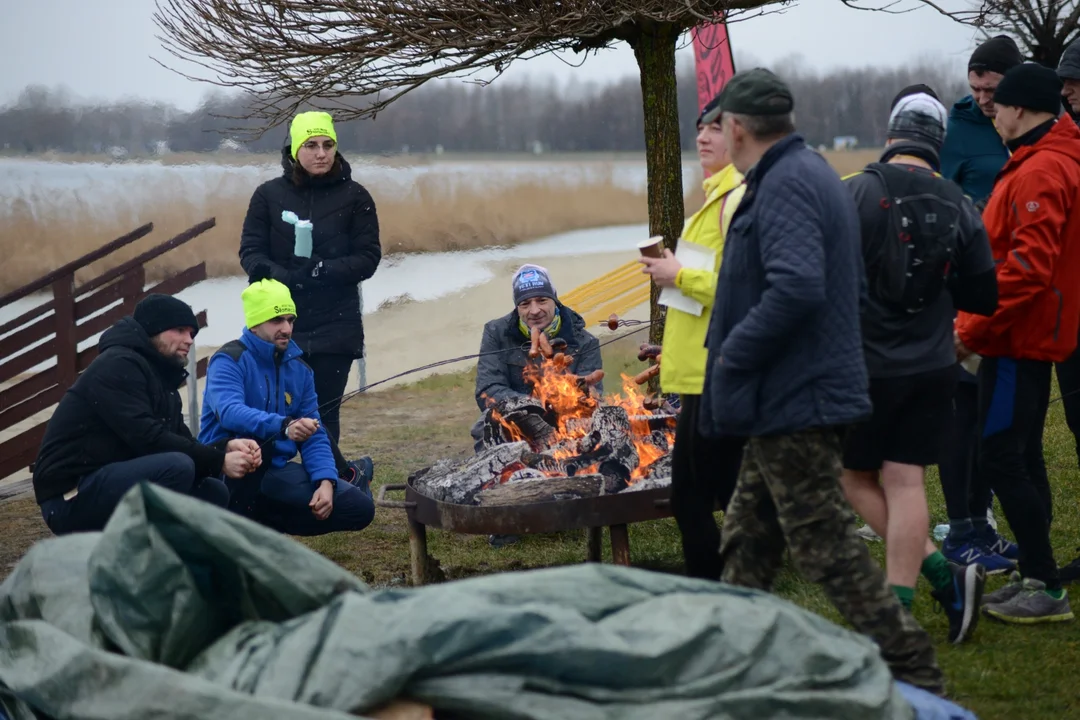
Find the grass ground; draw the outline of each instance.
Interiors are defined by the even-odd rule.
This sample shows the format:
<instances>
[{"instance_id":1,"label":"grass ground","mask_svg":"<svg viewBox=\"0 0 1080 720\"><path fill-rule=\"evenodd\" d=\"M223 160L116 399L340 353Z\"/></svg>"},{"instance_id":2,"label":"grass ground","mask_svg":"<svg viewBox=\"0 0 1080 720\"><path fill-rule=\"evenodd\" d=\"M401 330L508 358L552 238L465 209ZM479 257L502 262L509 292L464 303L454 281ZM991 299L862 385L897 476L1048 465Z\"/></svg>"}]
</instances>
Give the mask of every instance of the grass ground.
<instances>
[{"instance_id":1,"label":"grass ground","mask_svg":"<svg viewBox=\"0 0 1080 720\"><path fill-rule=\"evenodd\" d=\"M922 583L916 602L915 615L938 642L939 659L948 679L950 696L985 720L1061 720L1080 716L1080 689L1074 678L1080 663L1080 622L1026 629L983 621L971 643L955 647L946 644L947 623ZM356 398L341 408L345 453L369 453L377 460L376 485L404 482L408 474L442 457L464 456L472 451L468 428L478 413L473 400L473 372L433 376L416 384ZM585 557L585 532L526 537L519 544L495 550L481 537L429 531L429 550L448 579L505 571L581 562ZM408 543L404 511L380 509L372 526L360 533L342 533L303 542L374 585L408 585L409 566ZM1060 402L1052 405L1046 431L1046 461L1055 493L1053 543L1060 561L1072 560L1080 543L1080 477L1072 437L1065 426ZM0 580L34 541L48 535L31 497L0 505ZM672 520L663 520L630 526L631 555L634 566L681 573L680 538ZM791 601L840 623L840 619L818 588L807 583L788 567L779 577L774 591ZM631 339L605 347L605 367L610 378L618 378L620 370L641 368L629 351L637 345ZM932 524L947 521L938 480L934 474L927 482ZM882 543L872 543L871 550L880 563L884 562ZM1005 580L993 579L988 587L995 588Z\"/></svg>"}]
</instances>

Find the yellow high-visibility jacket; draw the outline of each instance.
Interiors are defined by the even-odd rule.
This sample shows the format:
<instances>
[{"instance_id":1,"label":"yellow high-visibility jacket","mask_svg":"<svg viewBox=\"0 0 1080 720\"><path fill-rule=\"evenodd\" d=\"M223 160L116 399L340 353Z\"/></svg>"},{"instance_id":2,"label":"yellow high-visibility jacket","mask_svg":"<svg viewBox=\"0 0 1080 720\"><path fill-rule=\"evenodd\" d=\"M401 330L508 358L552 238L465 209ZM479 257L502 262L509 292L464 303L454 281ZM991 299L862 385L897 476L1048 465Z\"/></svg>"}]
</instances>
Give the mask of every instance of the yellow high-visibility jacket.
<instances>
[{"instance_id":1,"label":"yellow high-visibility jacket","mask_svg":"<svg viewBox=\"0 0 1080 720\"><path fill-rule=\"evenodd\" d=\"M702 208L685 222L682 238L715 250L715 264L712 270L682 268L677 275L676 285L687 296L703 304L705 308L699 317L673 308L668 308L663 339L660 378L661 389L664 393L701 394L703 390L707 357L705 341L715 295L724 241L733 215L745 192L743 177L733 165L729 165L703 182L706 200Z\"/></svg>"}]
</instances>

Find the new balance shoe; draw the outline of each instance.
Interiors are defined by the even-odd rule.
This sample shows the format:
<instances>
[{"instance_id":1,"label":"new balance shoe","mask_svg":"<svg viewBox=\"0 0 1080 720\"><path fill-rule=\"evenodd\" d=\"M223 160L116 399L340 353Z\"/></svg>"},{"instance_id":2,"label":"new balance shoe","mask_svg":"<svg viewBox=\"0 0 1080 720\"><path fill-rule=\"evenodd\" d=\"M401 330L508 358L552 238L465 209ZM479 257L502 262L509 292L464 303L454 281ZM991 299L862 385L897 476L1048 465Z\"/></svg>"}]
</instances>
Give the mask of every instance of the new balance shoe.
<instances>
[{"instance_id":1,"label":"new balance shoe","mask_svg":"<svg viewBox=\"0 0 1080 720\"><path fill-rule=\"evenodd\" d=\"M990 552L980 540L975 538L967 538L958 542L947 540L943 543L941 551L948 561L956 565L965 566L977 564L983 567L988 575L1001 574L1015 569L1015 563L995 553Z\"/></svg>"},{"instance_id":2,"label":"new balance shoe","mask_svg":"<svg viewBox=\"0 0 1080 720\"><path fill-rule=\"evenodd\" d=\"M374 467L372 457L364 455L353 461L347 461L348 469L341 479L357 487L369 497L374 497L370 485L373 479L374 473Z\"/></svg>"},{"instance_id":3,"label":"new balance shoe","mask_svg":"<svg viewBox=\"0 0 1080 720\"><path fill-rule=\"evenodd\" d=\"M1019 624L1034 624L1070 621L1074 619L1066 591L1060 591L1061 598L1056 598L1048 592L1043 582L1030 578L1022 579L1020 590L1008 602L988 604L984 606L984 612L989 616L1003 622Z\"/></svg>"},{"instance_id":4,"label":"new balance shoe","mask_svg":"<svg viewBox=\"0 0 1080 720\"><path fill-rule=\"evenodd\" d=\"M980 564L969 564L965 566L952 566L953 577L950 586L941 592L933 591L932 595L947 615L949 622L949 642L959 644L972 635L978 623L979 609L986 578L986 569Z\"/></svg>"},{"instance_id":5,"label":"new balance shoe","mask_svg":"<svg viewBox=\"0 0 1080 720\"><path fill-rule=\"evenodd\" d=\"M1019 550L1017 545L998 534L996 530L987 525L985 533L981 539L988 551L998 555L1008 560L1015 561L1019 560Z\"/></svg>"}]
</instances>

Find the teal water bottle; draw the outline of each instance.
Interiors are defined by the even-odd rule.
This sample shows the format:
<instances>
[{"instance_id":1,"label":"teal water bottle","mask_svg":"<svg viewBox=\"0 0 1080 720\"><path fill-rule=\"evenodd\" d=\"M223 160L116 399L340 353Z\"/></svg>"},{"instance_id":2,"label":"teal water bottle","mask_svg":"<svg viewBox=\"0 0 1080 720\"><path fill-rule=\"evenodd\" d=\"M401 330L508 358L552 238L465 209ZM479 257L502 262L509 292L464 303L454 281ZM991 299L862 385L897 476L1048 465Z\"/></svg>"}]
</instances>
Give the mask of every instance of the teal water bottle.
<instances>
[{"instance_id":1,"label":"teal water bottle","mask_svg":"<svg viewBox=\"0 0 1080 720\"><path fill-rule=\"evenodd\" d=\"M308 220L302 220L294 213L290 211L282 211L282 221L294 225L294 254L298 257L310 258L312 253L313 245L312 233L313 231L313 224Z\"/></svg>"}]
</instances>

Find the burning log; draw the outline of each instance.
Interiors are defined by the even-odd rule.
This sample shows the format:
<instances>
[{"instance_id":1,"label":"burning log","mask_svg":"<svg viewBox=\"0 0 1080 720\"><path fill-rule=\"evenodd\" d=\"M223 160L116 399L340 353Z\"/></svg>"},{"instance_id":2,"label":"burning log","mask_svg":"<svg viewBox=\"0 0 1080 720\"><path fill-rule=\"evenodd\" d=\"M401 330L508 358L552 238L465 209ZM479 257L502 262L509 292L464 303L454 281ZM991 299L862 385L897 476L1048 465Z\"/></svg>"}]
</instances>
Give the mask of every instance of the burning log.
<instances>
[{"instance_id":1,"label":"burning log","mask_svg":"<svg viewBox=\"0 0 1080 720\"><path fill-rule=\"evenodd\" d=\"M522 441L499 445L484 450L461 465L438 463L427 471L414 476L413 483L417 490L427 496L440 501L458 504L472 504L475 495L487 484L493 481L498 481L506 467L522 461L531 452L528 443Z\"/></svg>"},{"instance_id":2,"label":"burning log","mask_svg":"<svg viewBox=\"0 0 1080 720\"><path fill-rule=\"evenodd\" d=\"M476 500L480 506L499 506L546 502L593 497L603 494L604 478L599 475L584 475L573 477L549 477L543 476L539 479L513 481L476 493Z\"/></svg>"},{"instance_id":3,"label":"burning log","mask_svg":"<svg viewBox=\"0 0 1080 720\"><path fill-rule=\"evenodd\" d=\"M598 464L599 471L608 481L610 485L625 487L638 465L639 457L631 438L631 426L629 416L625 409L620 406L600 406L593 415L590 430L579 442L579 454L566 462L567 474L572 475L588 467Z\"/></svg>"},{"instance_id":4,"label":"burning log","mask_svg":"<svg viewBox=\"0 0 1080 720\"><path fill-rule=\"evenodd\" d=\"M514 396L499 402L496 406L485 411L483 424L484 428L484 445L489 448L505 443L524 439L529 441L535 449L546 446L549 437L556 429L545 420L547 410L537 399L526 396ZM518 432L514 432L511 428L516 428Z\"/></svg>"}]
</instances>

